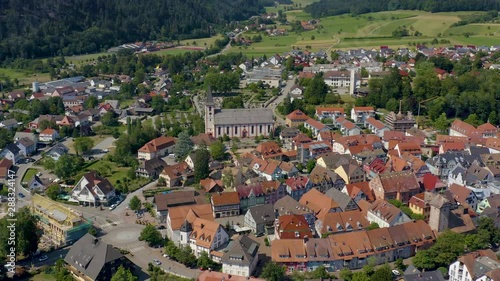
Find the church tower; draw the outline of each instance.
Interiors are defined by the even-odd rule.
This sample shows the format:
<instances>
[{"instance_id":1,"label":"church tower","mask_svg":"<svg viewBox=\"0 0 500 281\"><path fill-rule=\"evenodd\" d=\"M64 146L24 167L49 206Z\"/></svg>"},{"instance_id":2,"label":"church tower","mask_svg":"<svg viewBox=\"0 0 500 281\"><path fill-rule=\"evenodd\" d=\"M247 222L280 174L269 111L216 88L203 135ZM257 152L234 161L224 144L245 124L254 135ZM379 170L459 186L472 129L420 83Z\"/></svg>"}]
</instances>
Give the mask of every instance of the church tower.
<instances>
[{"instance_id":1,"label":"church tower","mask_svg":"<svg viewBox=\"0 0 500 281\"><path fill-rule=\"evenodd\" d=\"M205 106L205 133L210 135L215 136L214 116L215 114L215 104L214 104L210 86L208 88L206 101Z\"/></svg>"}]
</instances>

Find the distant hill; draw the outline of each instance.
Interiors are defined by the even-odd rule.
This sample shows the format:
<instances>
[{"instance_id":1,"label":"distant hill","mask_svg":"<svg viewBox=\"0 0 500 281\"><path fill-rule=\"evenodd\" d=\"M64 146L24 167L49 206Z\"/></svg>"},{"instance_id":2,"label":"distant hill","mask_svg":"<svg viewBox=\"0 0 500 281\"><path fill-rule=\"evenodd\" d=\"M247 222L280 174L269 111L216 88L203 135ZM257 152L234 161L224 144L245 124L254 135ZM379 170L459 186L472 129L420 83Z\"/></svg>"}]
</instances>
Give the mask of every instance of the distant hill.
<instances>
[{"instance_id":1,"label":"distant hill","mask_svg":"<svg viewBox=\"0 0 500 281\"><path fill-rule=\"evenodd\" d=\"M500 0L375 0L353 0L349 1L339 0L321 0L307 6L304 10L316 18L336 15L348 13L355 15L373 12L396 10L421 10L431 12L468 11L479 11L500 10Z\"/></svg>"},{"instance_id":2,"label":"distant hill","mask_svg":"<svg viewBox=\"0 0 500 281\"><path fill-rule=\"evenodd\" d=\"M95 52L124 43L129 42L148 40L179 40L191 38L207 37L213 34L217 28L231 21L245 20L252 16L264 11L263 6L267 4L272 5L273 1L267 0L107 0L47 0L41 1L27 0L0 0L0 62L14 58L33 58L60 55L69 55Z\"/></svg>"}]
</instances>

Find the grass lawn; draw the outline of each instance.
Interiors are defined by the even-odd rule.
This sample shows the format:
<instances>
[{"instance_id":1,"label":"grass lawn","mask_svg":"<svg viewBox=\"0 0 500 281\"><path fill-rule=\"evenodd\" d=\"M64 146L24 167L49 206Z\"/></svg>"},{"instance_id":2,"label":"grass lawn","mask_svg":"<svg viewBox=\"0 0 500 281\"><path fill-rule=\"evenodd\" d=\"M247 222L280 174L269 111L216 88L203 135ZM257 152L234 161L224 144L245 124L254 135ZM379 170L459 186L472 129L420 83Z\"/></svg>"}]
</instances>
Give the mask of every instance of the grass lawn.
<instances>
[{"instance_id":1,"label":"grass lawn","mask_svg":"<svg viewBox=\"0 0 500 281\"><path fill-rule=\"evenodd\" d=\"M204 47L206 42L206 46L209 47L214 44L215 40L220 39L224 38L223 37L222 35L218 34L218 35L207 38L201 38L184 40L180 41L181 45L194 45L191 43L196 42L196 45L194 46Z\"/></svg>"},{"instance_id":2,"label":"grass lawn","mask_svg":"<svg viewBox=\"0 0 500 281\"><path fill-rule=\"evenodd\" d=\"M82 55L77 55L65 57L65 58L68 63L72 63L76 65L79 65L84 64L89 61L92 61L96 59L100 56L105 56L110 55L112 54L105 52L101 52L103 53L98 53Z\"/></svg>"},{"instance_id":3,"label":"grass lawn","mask_svg":"<svg viewBox=\"0 0 500 281\"><path fill-rule=\"evenodd\" d=\"M27 182L31 180L33 176L39 172L39 170L33 168L29 168L25 173L22 179L22 182Z\"/></svg>"},{"instance_id":4,"label":"grass lawn","mask_svg":"<svg viewBox=\"0 0 500 281\"><path fill-rule=\"evenodd\" d=\"M86 167L79 173L74 177L75 181L79 180L86 172L94 170L100 172L103 176L109 180L112 185L116 187L118 181L123 182L125 178L128 178L127 173L130 168L126 167L119 167L116 163L104 160L99 160ZM138 178L133 180L129 178L128 187L130 191L132 191L137 189L146 184L150 180L143 178Z\"/></svg>"},{"instance_id":5,"label":"grass lawn","mask_svg":"<svg viewBox=\"0 0 500 281\"><path fill-rule=\"evenodd\" d=\"M48 73L32 73L31 71L6 68L0 68L0 77L8 77L12 80L16 79L16 77L19 81L19 85L20 87L24 86L22 85L31 87L31 83L36 79L40 82L45 82L50 81L50 77Z\"/></svg>"},{"instance_id":6,"label":"grass lawn","mask_svg":"<svg viewBox=\"0 0 500 281\"><path fill-rule=\"evenodd\" d=\"M150 53L151 54L160 55L158 56L167 55L172 55L183 54L189 52L196 51L194 50L185 49L175 48L168 48L170 49L165 49L158 51Z\"/></svg>"},{"instance_id":7,"label":"grass lawn","mask_svg":"<svg viewBox=\"0 0 500 281\"><path fill-rule=\"evenodd\" d=\"M235 47L230 49L231 52L241 52L249 56L271 55L290 51L294 46L304 50L306 46L310 46L312 51L336 49L361 48L378 48L382 45L387 45L393 48L408 46L408 42L430 42L440 34L442 39L450 40L451 44L441 44L439 45L462 44L489 45L495 44L498 39L494 32L500 32L500 25L491 23L466 25L461 27L449 28L452 24L458 22L462 16L479 13L477 12L431 13L420 11L408 11L400 10L365 14L354 17L347 15L342 15L320 18L319 26L323 27L310 31L304 31L300 33L290 33L286 36L272 37L264 35L262 41L247 47ZM424 34L418 37L411 36L400 38L392 37L392 32L400 26L405 26L411 31L418 31ZM300 10L286 11L289 20L306 20L313 19L310 15ZM467 38L461 34L465 32L470 32L475 34ZM245 33L244 36L252 36L257 33ZM289 28L289 26L280 26L280 28Z\"/></svg>"},{"instance_id":8,"label":"grass lawn","mask_svg":"<svg viewBox=\"0 0 500 281\"><path fill-rule=\"evenodd\" d=\"M35 275L28 280L33 281L56 281L56 279L55 275L52 274L40 273L36 275Z\"/></svg>"}]
</instances>

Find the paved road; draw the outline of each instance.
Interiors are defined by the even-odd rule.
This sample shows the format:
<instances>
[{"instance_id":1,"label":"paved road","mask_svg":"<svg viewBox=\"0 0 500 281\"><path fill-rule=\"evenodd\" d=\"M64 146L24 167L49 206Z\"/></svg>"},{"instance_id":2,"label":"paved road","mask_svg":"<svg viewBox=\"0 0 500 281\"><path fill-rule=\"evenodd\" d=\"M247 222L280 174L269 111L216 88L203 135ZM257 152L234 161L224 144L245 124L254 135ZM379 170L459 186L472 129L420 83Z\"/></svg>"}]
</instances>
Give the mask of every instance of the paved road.
<instances>
[{"instance_id":1,"label":"paved road","mask_svg":"<svg viewBox=\"0 0 500 281\"><path fill-rule=\"evenodd\" d=\"M99 159L103 157L107 154L104 150L108 150L108 152L110 148L114 147L114 143L116 140L116 139L112 137L108 137L96 145L91 149L90 154L95 158Z\"/></svg>"},{"instance_id":2,"label":"paved road","mask_svg":"<svg viewBox=\"0 0 500 281\"><path fill-rule=\"evenodd\" d=\"M35 267L40 267L44 265L54 265L57 260L61 258L64 258L68 252L70 248L70 246L63 248L53 251L49 253L45 253L41 255L18 262L17 266L18 265L28 267L34 266ZM46 255L48 259L44 261L38 261L41 256Z\"/></svg>"},{"instance_id":3,"label":"paved road","mask_svg":"<svg viewBox=\"0 0 500 281\"><path fill-rule=\"evenodd\" d=\"M130 199L136 196L142 195L142 190L144 189L148 189L153 187L156 185L156 181L152 181L154 182L149 183L135 191L131 193L127 194L126 198L123 201L123 202L118 205L115 209L111 211L112 214L117 215L123 213L123 212L127 207L129 205Z\"/></svg>"},{"instance_id":4,"label":"paved road","mask_svg":"<svg viewBox=\"0 0 500 281\"><path fill-rule=\"evenodd\" d=\"M226 46L219 52L218 53L207 56L207 58L213 57L218 55L223 54L228 51L231 47L230 42L231 44L231 39ZM237 33L234 38L236 38L240 36L240 35L244 33L244 31L240 31L242 32Z\"/></svg>"},{"instance_id":5,"label":"paved road","mask_svg":"<svg viewBox=\"0 0 500 281\"><path fill-rule=\"evenodd\" d=\"M289 93L294 84L295 78L294 76L292 79L287 80L286 86L282 88L282 94L277 97L278 98L271 103L266 107L272 109L275 116L277 125L285 126L285 120L279 116L276 112L276 107L281 103L282 103Z\"/></svg>"}]
</instances>

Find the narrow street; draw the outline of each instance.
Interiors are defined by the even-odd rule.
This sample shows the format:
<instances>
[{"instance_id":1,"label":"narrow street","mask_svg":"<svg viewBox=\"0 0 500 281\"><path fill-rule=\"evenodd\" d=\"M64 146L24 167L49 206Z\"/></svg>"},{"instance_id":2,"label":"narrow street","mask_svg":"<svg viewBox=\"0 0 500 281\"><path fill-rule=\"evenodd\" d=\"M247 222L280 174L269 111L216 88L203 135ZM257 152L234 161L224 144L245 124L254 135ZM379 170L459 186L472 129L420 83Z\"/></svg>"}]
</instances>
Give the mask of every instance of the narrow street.
<instances>
[{"instance_id":1,"label":"narrow street","mask_svg":"<svg viewBox=\"0 0 500 281\"><path fill-rule=\"evenodd\" d=\"M274 116L275 116L277 125L281 126L285 126L285 121L276 111L277 106L284 101L287 96L288 96L290 91L293 86L295 81L295 77L291 78L293 79L288 79L285 87L282 88L282 92L275 101L269 104L268 104L267 108L269 108L274 111L273 112Z\"/></svg>"}]
</instances>

